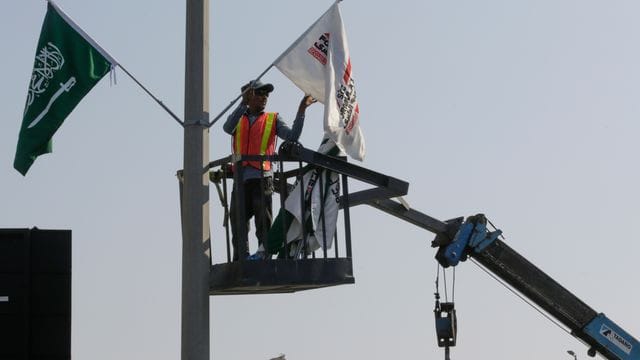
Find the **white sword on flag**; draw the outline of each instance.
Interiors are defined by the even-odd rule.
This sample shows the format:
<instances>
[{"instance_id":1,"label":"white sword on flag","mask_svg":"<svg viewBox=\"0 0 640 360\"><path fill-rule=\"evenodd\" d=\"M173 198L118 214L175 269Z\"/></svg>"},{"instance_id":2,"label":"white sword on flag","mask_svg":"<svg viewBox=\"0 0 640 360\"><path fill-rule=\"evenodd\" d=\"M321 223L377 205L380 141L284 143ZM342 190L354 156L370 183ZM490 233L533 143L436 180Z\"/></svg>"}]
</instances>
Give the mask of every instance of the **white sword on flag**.
<instances>
[{"instance_id":1,"label":"white sword on flag","mask_svg":"<svg viewBox=\"0 0 640 360\"><path fill-rule=\"evenodd\" d=\"M54 101L64 92L68 92L76 83L75 77L71 77L66 83L61 83L59 89L53 94L44 110L31 122L27 128L31 128L37 124L48 112Z\"/></svg>"}]
</instances>

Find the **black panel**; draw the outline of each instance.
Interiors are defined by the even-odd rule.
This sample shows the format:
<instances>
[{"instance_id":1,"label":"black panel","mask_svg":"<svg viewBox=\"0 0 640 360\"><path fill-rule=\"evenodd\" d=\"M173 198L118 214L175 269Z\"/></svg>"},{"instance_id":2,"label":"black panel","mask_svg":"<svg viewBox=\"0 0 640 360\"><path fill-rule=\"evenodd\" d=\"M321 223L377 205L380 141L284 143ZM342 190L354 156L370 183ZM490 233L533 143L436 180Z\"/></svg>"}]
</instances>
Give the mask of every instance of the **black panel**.
<instances>
[{"instance_id":1,"label":"black panel","mask_svg":"<svg viewBox=\"0 0 640 360\"><path fill-rule=\"evenodd\" d=\"M34 316L39 314L52 315L70 315L71 294L70 292L71 286L71 280L69 276L65 274L32 274L30 300L31 306L30 311Z\"/></svg>"},{"instance_id":2,"label":"black panel","mask_svg":"<svg viewBox=\"0 0 640 360\"><path fill-rule=\"evenodd\" d=\"M30 329L30 359L70 359L70 318L67 316L40 316L38 317L32 317Z\"/></svg>"},{"instance_id":3,"label":"black panel","mask_svg":"<svg viewBox=\"0 0 640 360\"><path fill-rule=\"evenodd\" d=\"M28 338L24 335L28 333L28 323L24 321L24 316L21 314L0 314L0 359L27 359L26 355L28 347Z\"/></svg>"},{"instance_id":4,"label":"black panel","mask_svg":"<svg viewBox=\"0 0 640 360\"><path fill-rule=\"evenodd\" d=\"M28 242L24 240L29 234L29 230L4 230L0 229L0 273L20 273L24 272L24 267L28 253Z\"/></svg>"},{"instance_id":5,"label":"black panel","mask_svg":"<svg viewBox=\"0 0 640 360\"><path fill-rule=\"evenodd\" d=\"M21 313L26 310L27 288L28 283L24 274L12 273L0 273L0 297L3 299L0 302L0 314L12 314Z\"/></svg>"},{"instance_id":6,"label":"black panel","mask_svg":"<svg viewBox=\"0 0 640 360\"><path fill-rule=\"evenodd\" d=\"M31 272L59 273L70 274L71 270L71 232L68 230L35 230L31 232Z\"/></svg>"},{"instance_id":7,"label":"black panel","mask_svg":"<svg viewBox=\"0 0 640 360\"><path fill-rule=\"evenodd\" d=\"M0 229L0 360L9 359L23 360L32 359L65 360L71 358L71 230Z\"/></svg>"}]
</instances>

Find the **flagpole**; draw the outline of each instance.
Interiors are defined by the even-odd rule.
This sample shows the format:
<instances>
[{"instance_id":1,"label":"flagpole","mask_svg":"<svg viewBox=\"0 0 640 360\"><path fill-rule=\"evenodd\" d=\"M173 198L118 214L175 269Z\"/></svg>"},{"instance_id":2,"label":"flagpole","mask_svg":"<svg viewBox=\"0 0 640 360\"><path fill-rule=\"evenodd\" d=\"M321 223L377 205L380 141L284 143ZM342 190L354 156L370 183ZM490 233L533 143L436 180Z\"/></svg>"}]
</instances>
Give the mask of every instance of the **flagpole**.
<instances>
[{"instance_id":1,"label":"flagpole","mask_svg":"<svg viewBox=\"0 0 640 360\"><path fill-rule=\"evenodd\" d=\"M305 37L308 33L327 12L331 10L331 7L336 4L343 0L336 0L333 5L328 9L310 26L284 51L255 79L255 81L259 80L263 76L287 53L299 43L301 39ZM229 110L242 96L244 92L239 95L232 101L212 120L208 126L209 127L213 126L217 122L221 116ZM246 89L245 92L249 90L250 89Z\"/></svg>"},{"instance_id":2,"label":"flagpole","mask_svg":"<svg viewBox=\"0 0 640 360\"><path fill-rule=\"evenodd\" d=\"M184 126L183 121L178 118L166 105L153 94L128 71L121 64L117 64L123 71L126 74L141 88L158 104L177 122L182 126Z\"/></svg>"},{"instance_id":3,"label":"flagpole","mask_svg":"<svg viewBox=\"0 0 640 360\"><path fill-rule=\"evenodd\" d=\"M182 360L208 360L210 356L210 320L209 275L211 267L211 252L209 210L209 178L208 174L209 152L209 131L208 127L209 109L209 37L209 0L186 0L185 79L184 108L184 177L181 219L182 229L181 357Z\"/></svg>"},{"instance_id":4,"label":"flagpole","mask_svg":"<svg viewBox=\"0 0 640 360\"><path fill-rule=\"evenodd\" d=\"M223 114L227 112L244 94L246 92L250 90L250 87L246 89L232 101L210 122L208 126L209 128L215 124ZM274 65L273 63L263 71L254 81L256 82L264 76Z\"/></svg>"}]
</instances>

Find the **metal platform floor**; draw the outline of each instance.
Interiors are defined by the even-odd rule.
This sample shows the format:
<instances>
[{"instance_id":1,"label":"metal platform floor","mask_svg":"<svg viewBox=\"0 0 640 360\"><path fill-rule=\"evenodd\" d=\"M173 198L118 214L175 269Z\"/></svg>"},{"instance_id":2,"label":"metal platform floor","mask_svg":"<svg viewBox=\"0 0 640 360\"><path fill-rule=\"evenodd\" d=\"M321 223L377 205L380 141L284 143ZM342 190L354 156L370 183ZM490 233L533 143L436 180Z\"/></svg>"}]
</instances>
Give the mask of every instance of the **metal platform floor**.
<instances>
[{"instance_id":1,"label":"metal platform floor","mask_svg":"<svg viewBox=\"0 0 640 360\"><path fill-rule=\"evenodd\" d=\"M355 283L351 258L323 258L319 259L304 259L292 260L282 259L242 261L212 265L210 276L210 295L270 294L281 293L289 293L332 286Z\"/></svg>"}]
</instances>

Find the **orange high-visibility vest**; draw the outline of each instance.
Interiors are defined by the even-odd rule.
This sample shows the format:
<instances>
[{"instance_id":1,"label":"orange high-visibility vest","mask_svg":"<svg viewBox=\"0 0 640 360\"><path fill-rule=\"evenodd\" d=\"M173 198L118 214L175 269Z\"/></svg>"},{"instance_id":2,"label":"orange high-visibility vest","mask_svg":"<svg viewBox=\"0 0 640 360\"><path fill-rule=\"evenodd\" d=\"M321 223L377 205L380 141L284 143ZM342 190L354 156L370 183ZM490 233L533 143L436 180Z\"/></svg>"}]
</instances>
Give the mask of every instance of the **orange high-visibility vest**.
<instances>
[{"instance_id":1,"label":"orange high-visibility vest","mask_svg":"<svg viewBox=\"0 0 640 360\"><path fill-rule=\"evenodd\" d=\"M251 126L247 115L243 115L240 119L234 132L233 141L233 153L244 155L273 155L275 152L275 146L276 124L277 113L262 113ZM261 169L260 165L260 161L243 161L244 166L251 166L257 169ZM271 161L264 161L262 168L265 172L271 170Z\"/></svg>"}]
</instances>

